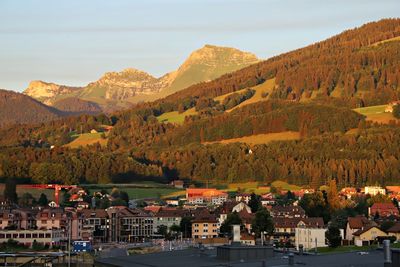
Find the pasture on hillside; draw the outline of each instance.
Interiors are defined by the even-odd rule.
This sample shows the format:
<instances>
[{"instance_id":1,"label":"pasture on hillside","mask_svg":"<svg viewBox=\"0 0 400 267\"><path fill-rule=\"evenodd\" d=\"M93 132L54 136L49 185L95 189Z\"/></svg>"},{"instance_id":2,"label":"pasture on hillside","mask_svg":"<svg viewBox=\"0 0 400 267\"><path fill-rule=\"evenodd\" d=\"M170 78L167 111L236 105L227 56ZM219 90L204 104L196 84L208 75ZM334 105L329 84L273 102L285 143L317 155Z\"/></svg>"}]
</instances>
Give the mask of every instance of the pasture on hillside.
<instances>
[{"instance_id":1,"label":"pasture on hillside","mask_svg":"<svg viewBox=\"0 0 400 267\"><path fill-rule=\"evenodd\" d=\"M198 113L195 110L195 108L192 108L187 110L184 112L180 113L177 111L168 112L164 113L157 117L158 121L161 122L167 122L172 123L183 124L184 120L186 116L195 115Z\"/></svg>"},{"instance_id":2,"label":"pasture on hillside","mask_svg":"<svg viewBox=\"0 0 400 267\"><path fill-rule=\"evenodd\" d=\"M262 134L247 136L237 138L218 140L220 141L206 142L202 143L205 145L219 143L223 144L238 143L245 143L254 145L259 144L267 144L273 141L278 141L299 140L300 138L300 132L286 131L284 132L274 133Z\"/></svg>"},{"instance_id":3,"label":"pasture on hillside","mask_svg":"<svg viewBox=\"0 0 400 267\"><path fill-rule=\"evenodd\" d=\"M94 145L92 144L98 143L102 146L106 146L107 144L107 139L106 137L107 133L98 132L96 133L90 133L78 134L71 136L74 138L75 136L75 139L71 142L65 145L66 147L73 148L77 148L81 146ZM105 138L103 138L103 133L105 136Z\"/></svg>"},{"instance_id":4,"label":"pasture on hillside","mask_svg":"<svg viewBox=\"0 0 400 267\"><path fill-rule=\"evenodd\" d=\"M385 112L387 105L379 105L375 106L372 106L360 108L352 109L355 111L365 116L367 121L371 121L374 122L387 124L391 121L395 121L397 119L389 112Z\"/></svg>"}]
</instances>

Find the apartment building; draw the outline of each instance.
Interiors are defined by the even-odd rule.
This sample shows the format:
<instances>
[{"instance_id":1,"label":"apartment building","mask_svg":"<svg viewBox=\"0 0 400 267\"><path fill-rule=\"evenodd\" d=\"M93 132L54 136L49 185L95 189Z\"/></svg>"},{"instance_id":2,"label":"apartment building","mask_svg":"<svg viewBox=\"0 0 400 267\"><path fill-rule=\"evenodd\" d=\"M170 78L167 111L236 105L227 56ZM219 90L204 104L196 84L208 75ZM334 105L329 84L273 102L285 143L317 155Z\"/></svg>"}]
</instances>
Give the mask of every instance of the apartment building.
<instances>
[{"instance_id":1,"label":"apartment building","mask_svg":"<svg viewBox=\"0 0 400 267\"><path fill-rule=\"evenodd\" d=\"M219 231L219 224L216 218L211 216L209 217L205 217L194 219L192 222L192 237L196 239L203 239L214 238L218 237Z\"/></svg>"},{"instance_id":2,"label":"apartment building","mask_svg":"<svg viewBox=\"0 0 400 267\"><path fill-rule=\"evenodd\" d=\"M153 236L154 225L154 219L152 214L139 209L130 209L124 206L119 206L115 207L111 207L106 210L110 221L109 234L109 242L119 242L121 241L128 242L140 241L146 238L149 238Z\"/></svg>"},{"instance_id":3,"label":"apartment building","mask_svg":"<svg viewBox=\"0 0 400 267\"><path fill-rule=\"evenodd\" d=\"M325 236L326 229L322 218L302 218L298 223L295 229L295 244L297 250L301 244L305 250L309 250L318 247L324 247L328 246Z\"/></svg>"},{"instance_id":4,"label":"apartment building","mask_svg":"<svg viewBox=\"0 0 400 267\"><path fill-rule=\"evenodd\" d=\"M186 191L186 196L187 202L188 204L197 205L205 204L209 203L215 205L221 205L225 202L226 202L228 198L228 194L214 188L187 188Z\"/></svg>"},{"instance_id":5,"label":"apartment building","mask_svg":"<svg viewBox=\"0 0 400 267\"><path fill-rule=\"evenodd\" d=\"M0 230L0 243L6 242L10 239L14 240L25 245L26 246L31 247L33 244L35 242L41 245L44 245L49 247L60 246L64 238L64 231L61 229L31 229L27 230Z\"/></svg>"}]
</instances>

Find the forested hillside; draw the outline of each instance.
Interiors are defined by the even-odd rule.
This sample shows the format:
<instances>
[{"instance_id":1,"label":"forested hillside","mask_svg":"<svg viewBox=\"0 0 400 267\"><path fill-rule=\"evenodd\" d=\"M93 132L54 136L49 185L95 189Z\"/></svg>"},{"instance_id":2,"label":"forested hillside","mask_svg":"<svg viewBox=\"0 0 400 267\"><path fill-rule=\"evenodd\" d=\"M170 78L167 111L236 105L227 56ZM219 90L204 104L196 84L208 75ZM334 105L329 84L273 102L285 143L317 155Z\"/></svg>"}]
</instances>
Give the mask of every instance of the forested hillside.
<instances>
[{"instance_id":1,"label":"forested hillside","mask_svg":"<svg viewBox=\"0 0 400 267\"><path fill-rule=\"evenodd\" d=\"M33 182L60 182L67 183L86 182L90 183L121 182L132 182L138 179L188 179L218 183L245 181L260 181L266 184L278 179L287 181L291 183L316 187L334 178L342 186L397 183L400 179L400 122L394 118L385 124L373 123L351 108L387 103L399 99L400 65L400 42L390 39L400 35L400 19L389 19L367 24L307 47L275 57L212 81L195 85L159 101L139 104L129 110L117 112L110 116L100 115L63 118L54 122L0 129L0 173L0 177L12 177L28 179ZM219 144L213 142L228 139L271 133L284 133L288 131L296 133L300 140L284 141L270 141L264 144L250 145L245 143ZM70 149L65 147L74 135L104 128L110 129L106 137L107 146L95 145ZM158 119L168 111L176 115L188 114L179 124Z\"/></svg>"},{"instance_id":2,"label":"forested hillside","mask_svg":"<svg viewBox=\"0 0 400 267\"><path fill-rule=\"evenodd\" d=\"M400 75L398 66L400 62L400 44L398 40L382 42L400 36L400 19L387 19L366 24L358 28L346 31L336 36L301 49L277 56L221 77L211 82L197 84L150 105L154 108L173 105L176 111L183 99L211 98L245 88L255 86L275 76L277 87L271 97L296 100L332 97L339 99L341 104L350 107L354 107L388 103L391 99L399 99L399 89Z\"/></svg>"},{"instance_id":3,"label":"forested hillside","mask_svg":"<svg viewBox=\"0 0 400 267\"><path fill-rule=\"evenodd\" d=\"M12 125L18 123L24 124L25 123L35 123L44 122L52 120L59 118L64 114L61 112L54 108L49 107L25 95L11 91L4 90L0 90L0 127L5 126Z\"/></svg>"}]
</instances>

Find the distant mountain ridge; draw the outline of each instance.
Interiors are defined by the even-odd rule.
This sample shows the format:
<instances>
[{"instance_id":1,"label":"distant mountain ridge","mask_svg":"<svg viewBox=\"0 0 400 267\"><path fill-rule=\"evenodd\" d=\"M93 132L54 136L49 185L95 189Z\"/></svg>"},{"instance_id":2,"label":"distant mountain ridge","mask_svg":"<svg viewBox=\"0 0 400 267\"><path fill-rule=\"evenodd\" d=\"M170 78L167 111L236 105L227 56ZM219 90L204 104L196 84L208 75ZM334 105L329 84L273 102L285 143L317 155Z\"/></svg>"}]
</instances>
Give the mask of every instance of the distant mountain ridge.
<instances>
[{"instance_id":1,"label":"distant mountain ridge","mask_svg":"<svg viewBox=\"0 0 400 267\"><path fill-rule=\"evenodd\" d=\"M23 93L51 106L59 99L73 97L97 103L104 109L107 110L109 105L117 105L123 107L129 106L130 103L135 103L143 101L152 101L161 98L197 83L204 82L215 79L224 74L232 72L260 61L253 53L244 52L234 48L205 45L205 46L191 53L185 62L176 70L157 78L143 71L132 68L128 68L119 72L107 72L98 80L89 84L84 87L72 87L39 81L32 81Z\"/></svg>"}]
</instances>

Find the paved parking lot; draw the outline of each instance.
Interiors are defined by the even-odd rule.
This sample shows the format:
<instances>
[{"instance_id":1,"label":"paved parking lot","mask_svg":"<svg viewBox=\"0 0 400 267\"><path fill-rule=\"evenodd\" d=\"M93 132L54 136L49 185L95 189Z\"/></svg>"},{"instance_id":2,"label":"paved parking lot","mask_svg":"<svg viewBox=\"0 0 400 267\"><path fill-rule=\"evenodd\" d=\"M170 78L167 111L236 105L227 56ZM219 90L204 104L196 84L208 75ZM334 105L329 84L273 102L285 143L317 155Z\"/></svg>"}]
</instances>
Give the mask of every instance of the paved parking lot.
<instances>
[{"instance_id":1,"label":"paved parking lot","mask_svg":"<svg viewBox=\"0 0 400 267\"><path fill-rule=\"evenodd\" d=\"M127 256L102 259L94 266L107 266L100 263L112 264L114 266L129 266L138 267L142 266L153 267L204 267L221 266L244 267L259 267L263 266L262 261L234 262L223 262L216 259L216 250L209 250L202 254L198 249L188 249L188 250L165 252L143 255ZM366 255L360 255L354 252L348 253L325 255L313 255L301 256L295 255L295 266L302 266L319 267L323 266L330 267L368 267L383 266L383 251L373 251ZM286 256L280 253L275 253L274 257L265 261L265 266L268 267L288 266L288 260Z\"/></svg>"}]
</instances>

